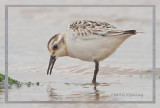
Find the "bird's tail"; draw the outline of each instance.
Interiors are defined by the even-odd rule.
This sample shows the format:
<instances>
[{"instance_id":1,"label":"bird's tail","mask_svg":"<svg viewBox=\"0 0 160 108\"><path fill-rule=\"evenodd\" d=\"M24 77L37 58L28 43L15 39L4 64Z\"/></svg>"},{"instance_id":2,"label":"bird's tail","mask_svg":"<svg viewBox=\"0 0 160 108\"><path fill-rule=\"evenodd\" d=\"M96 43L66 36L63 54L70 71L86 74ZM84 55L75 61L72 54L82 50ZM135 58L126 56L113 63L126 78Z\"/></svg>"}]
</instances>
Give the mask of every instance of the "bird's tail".
<instances>
[{"instance_id":1,"label":"bird's tail","mask_svg":"<svg viewBox=\"0 0 160 108\"><path fill-rule=\"evenodd\" d=\"M132 35L139 33L144 33L142 32L138 32L135 30L128 30L124 31L124 34L134 34Z\"/></svg>"},{"instance_id":2,"label":"bird's tail","mask_svg":"<svg viewBox=\"0 0 160 108\"><path fill-rule=\"evenodd\" d=\"M136 30L127 30L122 33L124 34L136 34L137 33Z\"/></svg>"},{"instance_id":3,"label":"bird's tail","mask_svg":"<svg viewBox=\"0 0 160 108\"><path fill-rule=\"evenodd\" d=\"M114 30L110 31L106 32L108 33L101 34L99 35L105 36L109 36L107 37L114 36L120 36L124 35L122 36L126 35L129 36L127 35L131 36L129 35L134 35L138 33L144 33L142 32L138 32L135 30L123 30L125 31L119 30Z\"/></svg>"}]
</instances>

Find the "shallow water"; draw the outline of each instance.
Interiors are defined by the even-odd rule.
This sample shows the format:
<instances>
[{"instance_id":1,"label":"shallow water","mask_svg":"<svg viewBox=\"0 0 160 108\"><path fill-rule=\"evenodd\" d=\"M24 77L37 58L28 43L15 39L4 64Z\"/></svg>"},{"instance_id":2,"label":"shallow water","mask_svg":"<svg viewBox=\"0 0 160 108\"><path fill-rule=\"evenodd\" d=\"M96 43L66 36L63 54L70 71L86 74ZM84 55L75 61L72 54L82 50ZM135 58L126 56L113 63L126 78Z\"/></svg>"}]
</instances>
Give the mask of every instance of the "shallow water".
<instances>
[{"instance_id":1,"label":"shallow water","mask_svg":"<svg viewBox=\"0 0 160 108\"><path fill-rule=\"evenodd\" d=\"M23 68L23 73L17 72L15 72L11 73L11 76L15 76L17 80L22 81L40 82L39 86L34 85L29 87L25 85L19 88L13 86L12 89L9 89L8 98L9 101L116 101L123 101L121 100L128 101L147 101L152 100L152 78L151 71L138 70L132 69L123 69L116 67L102 66L100 69L97 79L98 84L96 85L92 84L91 82L93 75L93 65L89 66L71 65L68 65L64 66L56 66L53 70L53 71L52 75L46 75L46 70L41 66L22 66ZM13 66L12 69L14 69Z\"/></svg>"},{"instance_id":2,"label":"shallow water","mask_svg":"<svg viewBox=\"0 0 160 108\"><path fill-rule=\"evenodd\" d=\"M96 86L90 83L41 83L39 87L35 86L29 87L31 88L25 87L24 87L17 89L16 88L12 89L9 90L9 101L113 101L117 100L122 101L122 100L127 101L138 101L136 100L143 101L147 101L152 100L152 96L151 93L152 89L150 88L151 85L151 81L149 80L145 80L146 83L146 81L150 82L148 84L150 85L146 85L142 87L141 86L143 85L137 84L132 84L132 87L128 87L128 84L120 84L100 83L100 84ZM144 92L143 89L148 89L149 88L151 89ZM136 87L138 87L138 89L132 89ZM133 78L137 80L138 78ZM119 90L118 87L121 87ZM130 80L132 79L130 78L129 78ZM141 78L140 81L142 80ZM117 90L118 88L118 92Z\"/></svg>"},{"instance_id":3,"label":"shallow water","mask_svg":"<svg viewBox=\"0 0 160 108\"><path fill-rule=\"evenodd\" d=\"M106 8L104 12L104 8L77 8L73 10L72 8L15 8L9 9L9 51L9 66L9 76L10 76L22 82L40 82L40 86L34 86L28 87L24 85L20 88L13 87L12 89L9 89L9 101L113 101L117 100L122 101L148 101L152 100L152 77L151 72L143 72L146 70L150 70L152 67L152 9L148 8L135 8ZM96 86L91 83L94 67L93 63L84 62L79 60L66 57L58 59L56 63L51 76L47 76L46 73L49 58L49 54L47 50L47 43L50 38L55 34L65 31L66 27L72 22L76 20L80 20L84 19L105 21L114 25L120 29L136 29L137 31L144 32L143 34L139 34L130 38L124 42L116 52L110 57L100 63L100 70L98 74L97 81L99 84ZM4 92L0 92L0 100L3 101L4 99ZM4 70L3 63L0 69ZM158 64L160 62L157 60Z\"/></svg>"},{"instance_id":4,"label":"shallow water","mask_svg":"<svg viewBox=\"0 0 160 108\"><path fill-rule=\"evenodd\" d=\"M4 102L5 97L4 99L5 96L4 95L4 89L0 89L0 103Z\"/></svg>"}]
</instances>

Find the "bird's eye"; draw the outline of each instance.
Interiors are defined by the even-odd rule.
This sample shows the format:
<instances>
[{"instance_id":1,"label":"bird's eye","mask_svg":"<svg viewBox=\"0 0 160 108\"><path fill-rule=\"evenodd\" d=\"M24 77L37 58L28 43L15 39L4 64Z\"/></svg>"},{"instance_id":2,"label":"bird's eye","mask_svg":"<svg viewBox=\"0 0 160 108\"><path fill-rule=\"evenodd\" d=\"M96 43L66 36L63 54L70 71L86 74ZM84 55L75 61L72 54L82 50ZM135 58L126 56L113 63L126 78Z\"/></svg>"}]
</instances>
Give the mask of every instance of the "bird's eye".
<instances>
[{"instance_id":1,"label":"bird's eye","mask_svg":"<svg viewBox=\"0 0 160 108\"><path fill-rule=\"evenodd\" d=\"M54 44L53 49L57 49L58 47L59 46L55 45Z\"/></svg>"}]
</instances>

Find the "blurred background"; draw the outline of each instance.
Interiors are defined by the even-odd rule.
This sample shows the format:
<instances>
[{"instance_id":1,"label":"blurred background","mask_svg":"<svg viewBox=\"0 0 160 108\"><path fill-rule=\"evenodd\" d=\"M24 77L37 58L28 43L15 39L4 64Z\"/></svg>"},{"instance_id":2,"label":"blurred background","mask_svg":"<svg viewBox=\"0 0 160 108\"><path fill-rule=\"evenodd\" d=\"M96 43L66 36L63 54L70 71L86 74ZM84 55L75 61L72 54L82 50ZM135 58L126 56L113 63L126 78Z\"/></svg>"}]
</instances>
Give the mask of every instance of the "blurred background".
<instances>
[{"instance_id":1,"label":"blurred background","mask_svg":"<svg viewBox=\"0 0 160 108\"><path fill-rule=\"evenodd\" d=\"M35 64L42 64L44 65L48 64L49 54L47 50L47 43L50 38L54 35L58 33L65 32L66 28L74 21L81 20L94 20L107 22L114 25L119 29L125 30L130 29L134 29L140 32L145 32L142 34L138 34L130 38L110 57L101 63L104 64L122 67L141 68L141 69L146 68L152 68L152 40L153 36L152 23L152 7L37 7L39 8L33 7L15 7L13 8L9 8L9 65L17 63L23 63L28 65ZM76 64L89 64L86 62L82 62L79 60L75 60L71 58L66 57L60 58L56 64L69 64L67 63Z\"/></svg>"},{"instance_id":2,"label":"blurred background","mask_svg":"<svg viewBox=\"0 0 160 108\"><path fill-rule=\"evenodd\" d=\"M27 81L38 82L42 84L39 88L35 87L30 88L26 87L17 90L15 88L9 91L9 100L40 101L67 101L65 100L74 101L105 101L116 100L124 101L129 100L133 101L137 100L142 101L148 101L152 100L152 76L151 72L152 67L152 46L153 42L152 40L153 36L152 17L153 12L151 7L11 7L8 11L9 16L8 23L8 58L9 76L23 82ZM92 78L94 67L94 63L86 62L80 60L67 57L59 58L55 65L52 76L47 76L46 72L49 60L49 53L47 49L47 41L54 35L65 31L69 24L78 20L94 20L107 22L123 30L134 29L140 32L145 32L131 37L124 42L113 55L100 63L100 70L97 82L101 84L95 89L90 83ZM81 1L76 2L72 0L63 0L58 2L44 1L35 2L35 4L71 4L91 4L137 4L132 2L129 0L121 0L121 2L113 1L109 0L105 1ZM116 93L122 92L143 94L143 98L139 97L113 97L109 94ZM1 28L1 33L0 48L4 49L4 22L1 22L0 26ZM31 2L15 0L16 1L7 1L5 2L1 0L3 5L6 3L15 4L34 4ZM5 50L0 50L0 54L2 55L0 65L0 73L4 73L4 51ZM141 0L138 4L154 4L151 1ZM157 68L159 68L160 59L158 55L159 51L158 44L157 47ZM157 17L157 28L158 30L160 24L158 14ZM0 6L1 9L4 13L4 6ZM4 21L4 14L0 18L0 19ZM159 1L154 1L155 4L159 5ZM157 36L157 42L159 42L160 38ZM157 30L157 35L159 34L159 31ZM149 75L145 72L150 72Z\"/></svg>"}]
</instances>

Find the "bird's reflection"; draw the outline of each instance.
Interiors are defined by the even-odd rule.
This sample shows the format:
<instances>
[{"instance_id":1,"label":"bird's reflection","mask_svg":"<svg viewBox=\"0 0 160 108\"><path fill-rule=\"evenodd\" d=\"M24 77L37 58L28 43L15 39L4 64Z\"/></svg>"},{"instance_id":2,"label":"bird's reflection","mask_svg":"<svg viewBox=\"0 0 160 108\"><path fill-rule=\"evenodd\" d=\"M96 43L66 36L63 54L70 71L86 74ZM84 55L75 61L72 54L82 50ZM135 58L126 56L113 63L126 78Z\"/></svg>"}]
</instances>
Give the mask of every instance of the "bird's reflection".
<instances>
[{"instance_id":1,"label":"bird's reflection","mask_svg":"<svg viewBox=\"0 0 160 108\"><path fill-rule=\"evenodd\" d=\"M52 85L48 85L47 90L48 95L51 101L53 100L57 100L58 99L57 96L58 96L57 93L53 92L56 90L50 86Z\"/></svg>"},{"instance_id":2,"label":"bird's reflection","mask_svg":"<svg viewBox=\"0 0 160 108\"><path fill-rule=\"evenodd\" d=\"M77 83L72 85L72 83L68 84L67 85L67 86L71 86L74 88L72 89L76 88L76 90L67 89L67 90L71 92L69 94L65 93L67 91L63 91L63 92L61 95L60 92L56 91L58 90L52 87L54 86L48 85L47 90L48 96L51 101L56 100L62 99L65 100L70 100L70 99L78 101L86 100L93 101L98 101L103 99L101 98L107 98L103 96L105 95L103 94L105 93L101 92L100 91L101 86L107 86L109 85L104 83L98 84L89 84L91 83L87 84L89 83L85 84L77 84ZM76 87L81 86L81 89L79 89Z\"/></svg>"},{"instance_id":3,"label":"bird's reflection","mask_svg":"<svg viewBox=\"0 0 160 108\"><path fill-rule=\"evenodd\" d=\"M97 88L97 84L95 84L93 88L94 90L94 95L95 93L94 97L95 95L95 100L98 101L99 100L100 92Z\"/></svg>"}]
</instances>

